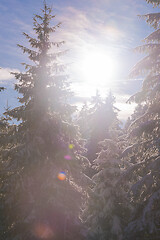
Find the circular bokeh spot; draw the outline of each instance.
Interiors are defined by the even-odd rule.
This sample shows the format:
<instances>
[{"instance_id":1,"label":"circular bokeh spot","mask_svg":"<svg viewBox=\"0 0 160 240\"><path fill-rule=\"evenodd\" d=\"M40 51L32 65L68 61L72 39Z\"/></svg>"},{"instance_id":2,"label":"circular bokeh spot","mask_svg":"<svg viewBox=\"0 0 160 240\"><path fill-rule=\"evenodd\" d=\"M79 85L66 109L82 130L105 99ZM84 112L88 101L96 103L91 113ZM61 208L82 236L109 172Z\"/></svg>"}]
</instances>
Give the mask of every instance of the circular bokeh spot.
<instances>
[{"instance_id":1,"label":"circular bokeh spot","mask_svg":"<svg viewBox=\"0 0 160 240\"><path fill-rule=\"evenodd\" d=\"M47 240L52 238L54 235L53 231L52 230L48 225L42 223L38 223L36 224L35 225L33 231L34 235L40 239L47 239Z\"/></svg>"},{"instance_id":2,"label":"circular bokeh spot","mask_svg":"<svg viewBox=\"0 0 160 240\"><path fill-rule=\"evenodd\" d=\"M73 144L69 144L69 149L73 149L74 147L74 145Z\"/></svg>"},{"instance_id":3,"label":"circular bokeh spot","mask_svg":"<svg viewBox=\"0 0 160 240\"><path fill-rule=\"evenodd\" d=\"M67 160L71 160L73 158L69 155L65 155L64 158Z\"/></svg>"},{"instance_id":4,"label":"circular bokeh spot","mask_svg":"<svg viewBox=\"0 0 160 240\"><path fill-rule=\"evenodd\" d=\"M58 179L62 181L66 179L66 173L62 171L58 174Z\"/></svg>"}]
</instances>

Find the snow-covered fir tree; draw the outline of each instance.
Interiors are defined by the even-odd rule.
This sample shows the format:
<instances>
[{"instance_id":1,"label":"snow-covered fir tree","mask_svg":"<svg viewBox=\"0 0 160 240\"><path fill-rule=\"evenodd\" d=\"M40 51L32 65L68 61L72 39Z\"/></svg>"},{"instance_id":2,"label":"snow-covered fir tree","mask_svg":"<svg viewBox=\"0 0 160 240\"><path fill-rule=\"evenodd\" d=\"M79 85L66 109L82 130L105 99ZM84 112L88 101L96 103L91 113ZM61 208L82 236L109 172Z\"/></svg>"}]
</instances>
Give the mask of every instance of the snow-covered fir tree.
<instances>
[{"instance_id":1,"label":"snow-covered fir tree","mask_svg":"<svg viewBox=\"0 0 160 240\"><path fill-rule=\"evenodd\" d=\"M72 115L74 108L68 103L68 99L71 95L65 72L65 66L61 63L59 59L64 52L60 51L60 47L64 42L53 42L49 39L52 33L54 38L55 31L60 27L59 23L53 26L52 21L55 17L52 13L52 9L45 4L42 10L42 15L35 15L33 19L33 24L34 36L32 37L25 33L23 34L28 40L30 47L18 46L22 49L23 53L27 53L30 60L28 64L22 64L26 67L24 72L14 73L15 77L18 82L14 88L21 94L19 98L20 106L6 112L11 119L15 119L20 123L13 128L12 131L8 131L6 139L6 146L1 149L1 172L3 172L3 181L1 181L1 213L3 213L1 220L1 240L53 239L57 240L70 239L81 239L79 217L82 195L82 187L79 187L81 181L84 177L82 173L82 168L87 163L86 158L82 157L83 148L79 134L76 127L72 122Z\"/></svg>"},{"instance_id":2,"label":"snow-covered fir tree","mask_svg":"<svg viewBox=\"0 0 160 240\"><path fill-rule=\"evenodd\" d=\"M98 143L106 138L109 138L109 129L112 124L115 120L117 115L116 111L119 110L114 106L115 100L115 99L111 92L108 95L105 100L102 99L98 91L97 91L96 95L92 100L91 107L89 110L89 118L88 116L90 130L89 137L86 146L88 151L87 154L87 158L90 160L91 164L96 157L97 157L97 153L98 153L100 149L99 148Z\"/></svg>"},{"instance_id":3,"label":"snow-covered fir tree","mask_svg":"<svg viewBox=\"0 0 160 240\"><path fill-rule=\"evenodd\" d=\"M123 230L126 224L129 214L129 205L127 205L127 194L124 189L123 186L118 184L119 179L123 173L122 164L120 157L123 149L122 132L119 130L118 119L110 129L110 139L106 139L99 143L101 150L97 157L94 161L94 167L97 172L92 178L94 186L89 188L86 199L86 205L85 205L82 217L85 225L88 227L88 233L87 238L93 240L103 240L107 239L112 240L119 240L123 239Z\"/></svg>"},{"instance_id":4,"label":"snow-covered fir tree","mask_svg":"<svg viewBox=\"0 0 160 240\"><path fill-rule=\"evenodd\" d=\"M102 109L103 101L97 89L96 95L93 97L92 98L91 102L91 106L89 110L89 129L90 127L89 133L89 137L87 140L87 145L86 143L87 151L87 157L92 164L94 162L92 161L96 158L98 150L98 142L103 139L101 135L104 134L104 130L103 132L101 127L102 121Z\"/></svg>"},{"instance_id":5,"label":"snow-covered fir tree","mask_svg":"<svg viewBox=\"0 0 160 240\"><path fill-rule=\"evenodd\" d=\"M129 181L133 184L130 190L130 199L134 207L134 210L129 224L125 231L125 239L159 239L160 233L160 155L160 112L159 108L160 100L160 73L159 69L160 63L160 31L159 27L160 19L160 12L143 16L151 26L152 25L156 30L147 37L146 37L144 45L137 48L137 50L148 53L146 57L136 64L131 73L132 77L145 75L142 88L139 92L130 98L130 101L134 101L142 106L143 113L139 116L134 115L135 120L131 124L128 130L128 140L129 146L122 154L125 159L131 163L131 165L124 175L125 181Z\"/></svg>"},{"instance_id":6,"label":"snow-covered fir tree","mask_svg":"<svg viewBox=\"0 0 160 240\"><path fill-rule=\"evenodd\" d=\"M77 118L77 124L79 125L82 136L85 140L86 142L85 146L87 150L86 155L86 156L89 160L92 166L94 159L98 158L97 157L98 152L99 154L100 149L98 143L106 138L110 138L110 136L109 129L112 124L117 121L117 125L120 131L119 123L120 124L116 117L119 110L114 106L115 100L115 98L111 92L110 92L104 100L103 97L102 99L97 89L96 96L92 97L90 104L84 104L84 105L79 114ZM86 170L86 174L90 177L94 175L95 171L93 168L89 168Z\"/></svg>"},{"instance_id":7,"label":"snow-covered fir tree","mask_svg":"<svg viewBox=\"0 0 160 240\"><path fill-rule=\"evenodd\" d=\"M140 103L138 103L138 104L135 108L134 112L133 113L130 117L128 117L127 121L125 123L124 129L126 133L127 133L129 126L138 118L139 118L145 113L147 106L144 105Z\"/></svg>"}]
</instances>

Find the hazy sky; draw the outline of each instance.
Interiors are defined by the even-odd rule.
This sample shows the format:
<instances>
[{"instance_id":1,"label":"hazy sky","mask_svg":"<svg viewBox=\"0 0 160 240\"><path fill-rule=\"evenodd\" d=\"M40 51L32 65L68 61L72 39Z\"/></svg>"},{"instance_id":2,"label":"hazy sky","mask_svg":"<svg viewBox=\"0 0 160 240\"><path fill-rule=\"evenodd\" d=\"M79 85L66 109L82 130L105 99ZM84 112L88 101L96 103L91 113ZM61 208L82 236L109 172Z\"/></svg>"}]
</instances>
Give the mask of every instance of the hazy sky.
<instances>
[{"instance_id":1,"label":"hazy sky","mask_svg":"<svg viewBox=\"0 0 160 240\"><path fill-rule=\"evenodd\" d=\"M82 102L94 95L97 88L103 96L111 89L117 100L117 106L121 109L120 118L125 119L135 107L125 104L125 101L141 87L141 81L128 79L128 75L130 70L133 66L142 56L133 52L133 48L142 43L141 40L151 33L152 29L146 24L144 20L138 18L137 15L142 14L146 14L152 12L158 12L159 8L153 9L152 5L147 4L144 0L53 0L48 0L47 3L52 6L56 17L56 21L62 22L62 27L58 31L53 38L66 41L65 48L70 50L64 59L70 64L70 80L72 83L72 88L75 92L75 96L74 100L78 102ZM8 99L9 106L17 106L17 101L16 99L17 95L13 90L13 85L14 81L8 71L24 70L20 63L27 61L27 58L16 45L17 43L26 45L26 41L22 34L23 31L32 35L32 20L33 14L40 13L43 1L39 0L0 0L0 66L3 70L0 70L0 77L1 85L5 85L7 89L5 92L0 94L0 100L1 102L0 111L3 112Z\"/></svg>"}]
</instances>

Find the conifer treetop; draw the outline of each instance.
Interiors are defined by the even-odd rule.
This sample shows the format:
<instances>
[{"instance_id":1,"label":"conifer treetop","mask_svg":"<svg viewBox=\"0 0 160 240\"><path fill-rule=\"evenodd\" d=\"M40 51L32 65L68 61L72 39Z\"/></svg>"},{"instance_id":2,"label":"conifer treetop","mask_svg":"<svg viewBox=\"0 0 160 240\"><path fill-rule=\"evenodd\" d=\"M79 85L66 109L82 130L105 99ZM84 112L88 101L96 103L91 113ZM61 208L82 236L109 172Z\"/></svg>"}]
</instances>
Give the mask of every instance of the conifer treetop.
<instances>
[{"instance_id":1,"label":"conifer treetop","mask_svg":"<svg viewBox=\"0 0 160 240\"><path fill-rule=\"evenodd\" d=\"M52 8L47 6L46 2L44 0L44 9L41 9L42 13L42 15L39 15L35 14L33 18L33 29L37 36L37 38L32 37L26 33L24 32L23 31L23 35L27 38L29 43L32 48L36 49L38 50L32 50L19 44L18 45L23 51L23 53L28 53L30 60L41 63L44 62L44 56L53 45L59 47L62 43L63 45L64 41L56 42L51 42L50 39L50 34L56 31L56 29L60 27L61 23L62 22L60 22L53 26L50 26L50 24L51 20L55 18L55 15L52 15ZM48 57L48 58L53 59L54 56L50 54Z\"/></svg>"},{"instance_id":2,"label":"conifer treetop","mask_svg":"<svg viewBox=\"0 0 160 240\"><path fill-rule=\"evenodd\" d=\"M147 4L148 3L154 4L152 5L155 6L155 7L160 5L160 1L158 0L146 0Z\"/></svg>"},{"instance_id":3,"label":"conifer treetop","mask_svg":"<svg viewBox=\"0 0 160 240\"><path fill-rule=\"evenodd\" d=\"M29 63L22 63L24 66L26 71L24 72L12 73L18 81L15 85L15 89L22 95L18 98L20 103L25 105L16 108L8 112L10 116L17 119L18 121L23 119L28 119L28 112L30 116L31 115L35 114L35 116L42 115L46 112L61 112L61 115L69 116L76 109L68 104L68 99L72 94L69 88L69 84L67 81L68 77L65 72L66 68L64 64L60 62L59 58L67 52L59 49L59 48L65 41L51 41L50 38L51 34L53 33L60 27L61 23L52 23L52 20L56 17L52 13L52 8L47 6L45 0L43 9L41 9L42 13L41 15L35 14L33 18L33 25L34 35L33 37L26 33L22 33L28 39L29 46L18 45L24 53L27 53L30 61ZM22 115L21 112L22 108L26 113Z\"/></svg>"}]
</instances>

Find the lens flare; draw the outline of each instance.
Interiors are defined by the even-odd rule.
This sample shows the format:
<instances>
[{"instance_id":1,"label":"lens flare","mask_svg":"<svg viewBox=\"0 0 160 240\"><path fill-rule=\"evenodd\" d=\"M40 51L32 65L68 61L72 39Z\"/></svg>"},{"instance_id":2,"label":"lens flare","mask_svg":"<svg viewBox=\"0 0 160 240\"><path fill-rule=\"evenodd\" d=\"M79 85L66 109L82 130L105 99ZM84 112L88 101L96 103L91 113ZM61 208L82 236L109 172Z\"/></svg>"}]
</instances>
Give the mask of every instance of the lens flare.
<instances>
[{"instance_id":1,"label":"lens flare","mask_svg":"<svg viewBox=\"0 0 160 240\"><path fill-rule=\"evenodd\" d=\"M58 175L58 179L62 181L66 179L66 173L62 171L62 173L61 171Z\"/></svg>"},{"instance_id":2,"label":"lens flare","mask_svg":"<svg viewBox=\"0 0 160 240\"><path fill-rule=\"evenodd\" d=\"M52 230L48 225L41 223L37 223L34 227L33 231L34 235L40 239L51 239L54 235Z\"/></svg>"},{"instance_id":3,"label":"lens flare","mask_svg":"<svg viewBox=\"0 0 160 240\"><path fill-rule=\"evenodd\" d=\"M74 147L74 145L73 144L69 144L69 149L73 149Z\"/></svg>"},{"instance_id":4,"label":"lens flare","mask_svg":"<svg viewBox=\"0 0 160 240\"><path fill-rule=\"evenodd\" d=\"M64 158L67 160L71 160L73 158L69 155L65 155Z\"/></svg>"}]
</instances>

